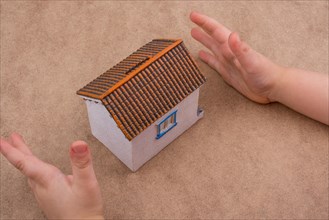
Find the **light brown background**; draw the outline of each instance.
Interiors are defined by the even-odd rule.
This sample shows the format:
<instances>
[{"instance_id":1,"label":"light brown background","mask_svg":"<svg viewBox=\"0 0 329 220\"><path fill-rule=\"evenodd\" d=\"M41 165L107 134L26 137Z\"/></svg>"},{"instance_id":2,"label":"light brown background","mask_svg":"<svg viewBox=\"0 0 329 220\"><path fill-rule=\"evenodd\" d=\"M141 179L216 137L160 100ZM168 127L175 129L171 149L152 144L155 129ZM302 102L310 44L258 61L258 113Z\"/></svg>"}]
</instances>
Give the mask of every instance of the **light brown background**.
<instances>
[{"instance_id":1,"label":"light brown background","mask_svg":"<svg viewBox=\"0 0 329 220\"><path fill-rule=\"evenodd\" d=\"M148 2L26 1L1 1L1 136L8 136L13 130L21 133L38 157L57 166L66 173L71 173L67 149L70 143L78 139L86 140L91 146L94 159L94 165L103 193L107 218L160 219L207 218L211 219L230 218L282 218L323 219L328 217L328 127L303 116L279 104L261 105L251 102L224 83L217 73L197 59L201 69L207 79L200 96L200 105L205 109L205 117L171 144L136 173L132 173L109 151L91 135L84 103L74 92L141 46L154 38L182 38L194 57L202 47L190 37L190 29L194 26L187 17L192 10L203 12L239 32L254 48L282 65L293 66L328 73L328 1L290 1L270 2L260 1L176 2L172 1ZM24 177L1 156L1 219L21 219L44 218L36 203Z\"/></svg>"}]
</instances>

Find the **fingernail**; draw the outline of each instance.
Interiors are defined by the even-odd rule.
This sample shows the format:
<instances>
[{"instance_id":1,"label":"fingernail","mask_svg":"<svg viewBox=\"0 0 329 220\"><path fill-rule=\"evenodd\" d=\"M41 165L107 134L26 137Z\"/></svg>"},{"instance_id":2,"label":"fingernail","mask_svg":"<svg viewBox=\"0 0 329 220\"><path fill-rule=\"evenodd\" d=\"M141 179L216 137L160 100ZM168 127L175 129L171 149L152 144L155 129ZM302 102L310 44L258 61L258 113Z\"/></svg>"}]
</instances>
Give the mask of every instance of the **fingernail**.
<instances>
[{"instance_id":1,"label":"fingernail","mask_svg":"<svg viewBox=\"0 0 329 220\"><path fill-rule=\"evenodd\" d=\"M79 154L83 154L83 153L87 152L87 146L85 145L77 145L73 147L72 146L72 151L75 153Z\"/></svg>"}]
</instances>

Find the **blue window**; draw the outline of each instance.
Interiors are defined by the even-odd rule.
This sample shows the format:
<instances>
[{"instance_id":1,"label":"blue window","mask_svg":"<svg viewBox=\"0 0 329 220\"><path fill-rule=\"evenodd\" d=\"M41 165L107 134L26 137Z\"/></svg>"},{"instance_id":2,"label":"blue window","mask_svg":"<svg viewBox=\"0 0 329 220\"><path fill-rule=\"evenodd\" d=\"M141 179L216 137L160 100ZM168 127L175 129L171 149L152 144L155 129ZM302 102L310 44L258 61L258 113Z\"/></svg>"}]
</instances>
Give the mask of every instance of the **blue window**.
<instances>
[{"instance_id":1,"label":"blue window","mask_svg":"<svg viewBox=\"0 0 329 220\"><path fill-rule=\"evenodd\" d=\"M176 114L177 110L176 110L173 112L160 122L157 126L157 134L156 139L158 139L162 137L164 135L170 130L177 125L176 116Z\"/></svg>"}]
</instances>

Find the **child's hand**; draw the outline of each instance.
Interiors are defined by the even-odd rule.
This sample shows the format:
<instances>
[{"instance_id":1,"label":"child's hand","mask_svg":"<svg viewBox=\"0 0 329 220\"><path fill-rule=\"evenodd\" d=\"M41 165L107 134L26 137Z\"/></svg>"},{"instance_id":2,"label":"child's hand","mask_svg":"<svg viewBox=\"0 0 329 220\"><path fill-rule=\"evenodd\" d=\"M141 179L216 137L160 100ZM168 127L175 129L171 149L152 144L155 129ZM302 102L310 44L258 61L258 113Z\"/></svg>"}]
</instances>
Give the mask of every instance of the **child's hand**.
<instances>
[{"instance_id":1,"label":"child's hand","mask_svg":"<svg viewBox=\"0 0 329 220\"><path fill-rule=\"evenodd\" d=\"M262 55L258 53L251 48L244 42L240 40L237 33L233 33L224 26L218 23L213 19L201 14L192 11L190 18L193 22L203 29L203 31L198 28L193 28L191 32L192 37L201 43L212 52L200 51L199 56L206 63L220 74L226 82L248 98L259 103L267 103L277 100L272 100L270 96L279 79L281 74L285 69L275 64Z\"/></svg>"},{"instance_id":2,"label":"child's hand","mask_svg":"<svg viewBox=\"0 0 329 220\"><path fill-rule=\"evenodd\" d=\"M7 140L1 139L0 146L1 153L7 158L7 160L23 173L28 178L28 182L34 193L35 197L41 208L49 219L103 219L103 207L100 189L93 169L91 155L88 147L86 143L81 141L74 142L70 148L70 155L73 175L64 175L59 169L54 166L44 162L34 156L20 135L14 133Z\"/></svg>"}]
</instances>

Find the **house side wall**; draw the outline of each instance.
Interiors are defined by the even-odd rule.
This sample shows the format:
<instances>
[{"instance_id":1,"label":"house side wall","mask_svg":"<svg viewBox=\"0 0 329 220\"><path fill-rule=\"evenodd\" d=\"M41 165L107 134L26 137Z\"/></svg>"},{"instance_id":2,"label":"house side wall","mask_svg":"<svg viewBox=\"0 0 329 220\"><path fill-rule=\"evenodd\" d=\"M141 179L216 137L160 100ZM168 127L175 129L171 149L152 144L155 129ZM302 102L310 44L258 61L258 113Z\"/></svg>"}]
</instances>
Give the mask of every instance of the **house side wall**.
<instances>
[{"instance_id":1,"label":"house side wall","mask_svg":"<svg viewBox=\"0 0 329 220\"><path fill-rule=\"evenodd\" d=\"M101 142L117 157L127 166L131 169L133 169L132 164L132 145L117 126L116 122L113 119L103 104L99 100L93 99L88 98L85 102L87 106L89 121L92 133L97 139Z\"/></svg>"},{"instance_id":2,"label":"house side wall","mask_svg":"<svg viewBox=\"0 0 329 220\"><path fill-rule=\"evenodd\" d=\"M197 113L198 109L198 105L199 89L197 89L167 113L146 129L140 134L132 140L133 170L134 172L139 168L158 153L165 147L190 127L198 120L203 117L203 112L200 114ZM176 118L177 125L160 138L156 140L157 132L157 124L158 124L177 109Z\"/></svg>"}]
</instances>

